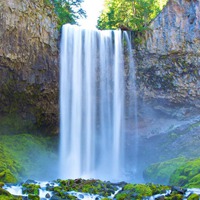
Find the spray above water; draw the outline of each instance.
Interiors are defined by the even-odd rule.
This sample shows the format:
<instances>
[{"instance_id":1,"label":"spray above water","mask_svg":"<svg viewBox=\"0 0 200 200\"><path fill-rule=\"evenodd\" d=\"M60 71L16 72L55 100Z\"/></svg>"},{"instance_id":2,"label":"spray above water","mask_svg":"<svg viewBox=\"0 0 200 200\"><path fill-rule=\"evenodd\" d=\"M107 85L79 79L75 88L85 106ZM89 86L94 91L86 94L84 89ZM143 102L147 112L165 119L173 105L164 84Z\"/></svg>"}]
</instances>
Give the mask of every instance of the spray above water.
<instances>
[{"instance_id":1,"label":"spray above water","mask_svg":"<svg viewBox=\"0 0 200 200\"><path fill-rule=\"evenodd\" d=\"M125 168L125 152L124 148L125 140L124 136L125 130L125 92L126 94L125 83L123 49L123 37L121 31L109 31L87 30L80 27L69 25L63 25L62 31L61 50L60 88L60 130L61 134L60 139L60 178L97 178L109 180L122 180L123 172ZM129 39L126 35L126 42L130 43ZM134 63L129 62L130 65Z\"/></svg>"}]
</instances>

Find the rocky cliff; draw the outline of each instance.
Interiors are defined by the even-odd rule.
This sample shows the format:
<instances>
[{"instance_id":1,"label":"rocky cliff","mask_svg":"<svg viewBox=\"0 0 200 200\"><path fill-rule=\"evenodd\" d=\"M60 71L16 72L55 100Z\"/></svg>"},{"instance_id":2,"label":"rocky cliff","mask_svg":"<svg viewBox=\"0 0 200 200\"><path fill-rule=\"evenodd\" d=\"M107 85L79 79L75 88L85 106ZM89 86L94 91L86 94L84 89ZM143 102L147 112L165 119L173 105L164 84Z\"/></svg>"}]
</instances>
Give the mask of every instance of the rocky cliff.
<instances>
[{"instance_id":1,"label":"rocky cliff","mask_svg":"<svg viewBox=\"0 0 200 200\"><path fill-rule=\"evenodd\" d=\"M0 75L1 79L0 84L0 122L8 113L21 118L35 123L39 128L43 127L47 130L54 132L58 126L58 72L58 44L59 42L56 17L51 6L44 0L27 1L13 0L1 0L0 5ZM135 47L135 61L137 68L138 95L142 102L152 105L154 109L170 115L184 117L189 112L198 113L200 108L200 10L200 3L196 0L170 0L164 9L150 25L150 29L140 36L136 38L139 42ZM178 111L172 107L179 108Z\"/></svg>"},{"instance_id":2,"label":"rocky cliff","mask_svg":"<svg viewBox=\"0 0 200 200\"><path fill-rule=\"evenodd\" d=\"M139 146L140 160L141 167L147 163L151 163L183 156L191 158L200 156L198 149L200 145L199 135L200 129L200 38L200 4L199 0L169 0L166 6L163 10L151 23L148 30L143 34L139 33L135 39L135 62L137 69L137 82L139 101L138 100L139 116L139 133L141 137ZM134 137L130 136L128 143L130 147L134 142Z\"/></svg>"},{"instance_id":3,"label":"rocky cliff","mask_svg":"<svg viewBox=\"0 0 200 200\"><path fill-rule=\"evenodd\" d=\"M182 114L185 116L190 109L186 109L187 106L194 107L193 111L195 110L199 113L200 105L200 2L197 0L169 0L168 4L160 14L150 23L150 30L146 31L146 33L138 37L139 45L136 45L136 53L137 75L140 98L144 101L150 101L153 103L154 107L166 113L170 111L171 107L177 106L182 109Z\"/></svg>"},{"instance_id":4,"label":"rocky cliff","mask_svg":"<svg viewBox=\"0 0 200 200\"><path fill-rule=\"evenodd\" d=\"M44 127L49 131L54 132L58 122L58 49L57 45L58 41L57 20L52 8L48 3L48 1L38 0L28 0L24 1L16 0L0 0L0 75L1 79L0 84L0 116L1 122L8 113L23 120L34 122L39 128Z\"/></svg>"}]
</instances>

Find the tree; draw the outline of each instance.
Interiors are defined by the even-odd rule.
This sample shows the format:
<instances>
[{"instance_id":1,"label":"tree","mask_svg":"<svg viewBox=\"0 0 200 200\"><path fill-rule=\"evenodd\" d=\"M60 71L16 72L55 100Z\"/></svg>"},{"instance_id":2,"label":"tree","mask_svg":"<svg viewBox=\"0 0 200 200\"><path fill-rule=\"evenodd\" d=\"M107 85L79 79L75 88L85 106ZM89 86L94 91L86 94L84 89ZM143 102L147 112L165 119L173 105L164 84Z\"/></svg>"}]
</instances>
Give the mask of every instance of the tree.
<instances>
[{"instance_id":1,"label":"tree","mask_svg":"<svg viewBox=\"0 0 200 200\"><path fill-rule=\"evenodd\" d=\"M83 0L50 0L50 3L54 5L55 12L57 15L59 19L59 22L60 26L66 23L77 24L77 19L81 18L82 17L86 17L86 15L85 11L81 8L81 2L82 4Z\"/></svg>"},{"instance_id":2,"label":"tree","mask_svg":"<svg viewBox=\"0 0 200 200\"><path fill-rule=\"evenodd\" d=\"M161 6L160 2L166 2L166 0L154 0L105 0L105 8L99 18L97 27L100 29L115 29L119 28L124 29L138 30L141 31L146 28L148 24L158 13L160 11L163 4Z\"/></svg>"}]
</instances>

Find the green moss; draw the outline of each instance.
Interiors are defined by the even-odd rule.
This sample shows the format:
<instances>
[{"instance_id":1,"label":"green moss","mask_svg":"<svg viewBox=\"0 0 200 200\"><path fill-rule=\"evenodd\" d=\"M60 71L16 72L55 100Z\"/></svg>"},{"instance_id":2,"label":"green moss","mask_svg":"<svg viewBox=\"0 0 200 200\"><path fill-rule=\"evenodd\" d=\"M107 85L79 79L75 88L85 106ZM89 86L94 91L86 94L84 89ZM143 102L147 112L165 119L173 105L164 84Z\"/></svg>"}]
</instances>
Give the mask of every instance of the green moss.
<instances>
[{"instance_id":1,"label":"green moss","mask_svg":"<svg viewBox=\"0 0 200 200\"><path fill-rule=\"evenodd\" d=\"M182 200L183 199L183 195L179 194L171 194L169 198L172 200Z\"/></svg>"},{"instance_id":2,"label":"green moss","mask_svg":"<svg viewBox=\"0 0 200 200\"><path fill-rule=\"evenodd\" d=\"M126 200L129 196L129 194L125 193L120 193L116 195L116 199L119 200Z\"/></svg>"},{"instance_id":3,"label":"green moss","mask_svg":"<svg viewBox=\"0 0 200 200\"><path fill-rule=\"evenodd\" d=\"M28 134L18 134L16 135L0 135L0 175L1 173L0 180L2 182L15 182L22 179L27 178L37 178L41 174L44 176L49 176L47 173L48 161L52 161L52 160L56 161L56 155L54 152L54 145L55 141L54 138L48 137L44 137L36 136Z\"/></svg>"},{"instance_id":4,"label":"green moss","mask_svg":"<svg viewBox=\"0 0 200 200\"><path fill-rule=\"evenodd\" d=\"M0 188L2 188L5 184L2 182L0 182Z\"/></svg>"},{"instance_id":5,"label":"green moss","mask_svg":"<svg viewBox=\"0 0 200 200\"><path fill-rule=\"evenodd\" d=\"M196 174L198 175L194 175L193 178L192 177L186 185L187 187L192 188L199 188L200 186L200 174Z\"/></svg>"},{"instance_id":6,"label":"green moss","mask_svg":"<svg viewBox=\"0 0 200 200\"><path fill-rule=\"evenodd\" d=\"M7 191L1 188L0 189L0 200L22 200L22 197L15 197L12 195Z\"/></svg>"},{"instance_id":7,"label":"green moss","mask_svg":"<svg viewBox=\"0 0 200 200\"><path fill-rule=\"evenodd\" d=\"M37 195L29 194L28 197L29 200L40 200L40 197Z\"/></svg>"},{"instance_id":8,"label":"green moss","mask_svg":"<svg viewBox=\"0 0 200 200\"><path fill-rule=\"evenodd\" d=\"M16 176L17 176L20 169L20 164L14 160L14 159L10 153L3 147L2 147L1 143L4 141L0 140L0 181L2 182L11 183L15 183L17 181Z\"/></svg>"},{"instance_id":9,"label":"green moss","mask_svg":"<svg viewBox=\"0 0 200 200\"><path fill-rule=\"evenodd\" d=\"M57 195L62 197L67 191L74 191L93 194L98 194L105 198L106 198L110 196L115 193L116 190L118 190L117 186L109 182L105 182L98 180L91 180L77 179L73 180L69 179L70 180L58 180L58 183L60 183L60 186L54 188L54 193L55 191Z\"/></svg>"},{"instance_id":10,"label":"green moss","mask_svg":"<svg viewBox=\"0 0 200 200\"><path fill-rule=\"evenodd\" d=\"M1 112L7 114L9 113L8 117L4 116L7 117L8 125L4 124L3 123L3 127L7 128L6 132L16 133L20 133L19 129L24 131L21 132L29 132L29 130L36 132L37 128L47 133L55 133L55 124L57 120L54 114L47 113L46 106L47 99L56 99L56 93L43 93L41 89L41 84L28 85L24 85L19 87L24 89L19 91L18 87L19 83L15 81L17 80L12 78L14 75L11 71L10 77L7 82L3 83L0 89L1 99L0 97L1 108ZM4 119L0 119L0 127ZM0 134L5 130L0 129ZM25 112L28 116L24 117ZM20 119L21 123L18 123ZM21 120L20 118L19 114L21 116Z\"/></svg>"},{"instance_id":11,"label":"green moss","mask_svg":"<svg viewBox=\"0 0 200 200\"><path fill-rule=\"evenodd\" d=\"M135 199L142 199L143 197L152 196L153 193L152 192L151 187L150 189L149 185L141 184L126 184L119 193L115 196L117 200L121 200L126 199L124 200Z\"/></svg>"},{"instance_id":12,"label":"green moss","mask_svg":"<svg viewBox=\"0 0 200 200\"><path fill-rule=\"evenodd\" d=\"M186 199L191 200L199 200L200 196L196 194L192 194Z\"/></svg>"},{"instance_id":13,"label":"green moss","mask_svg":"<svg viewBox=\"0 0 200 200\"><path fill-rule=\"evenodd\" d=\"M10 196L11 194L7 191L1 188L0 189L0 197L2 195L6 196Z\"/></svg>"},{"instance_id":14,"label":"green moss","mask_svg":"<svg viewBox=\"0 0 200 200\"><path fill-rule=\"evenodd\" d=\"M186 163L175 170L172 174L170 178L170 184L172 185L176 185L184 187L192 188L193 187L200 187L200 158L190 161L186 162Z\"/></svg>"},{"instance_id":15,"label":"green moss","mask_svg":"<svg viewBox=\"0 0 200 200\"><path fill-rule=\"evenodd\" d=\"M16 183L17 181L16 177L13 175L9 169L6 170L1 172L0 175L0 181L1 181L5 183Z\"/></svg>"},{"instance_id":16,"label":"green moss","mask_svg":"<svg viewBox=\"0 0 200 200\"><path fill-rule=\"evenodd\" d=\"M48 0L44 0L44 4L48 6L51 6L52 5L50 1Z\"/></svg>"},{"instance_id":17,"label":"green moss","mask_svg":"<svg viewBox=\"0 0 200 200\"><path fill-rule=\"evenodd\" d=\"M5 133L10 135L17 134L24 132L30 132L28 131L34 132L36 131L36 127L32 121L27 119L22 119L18 114L14 113L10 113L8 114L0 117L0 135L6 134Z\"/></svg>"},{"instance_id":18,"label":"green moss","mask_svg":"<svg viewBox=\"0 0 200 200\"><path fill-rule=\"evenodd\" d=\"M147 184L151 190L152 191L152 195L160 194L165 193L167 192L165 191L172 189L168 186L158 184L154 184L150 183L148 184Z\"/></svg>"},{"instance_id":19,"label":"green moss","mask_svg":"<svg viewBox=\"0 0 200 200\"><path fill-rule=\"evenodd\" d=\"M31 184L23 184L22 187L23 185L23 190L22 188L23 194L32 194L30 195L38 196L39 194L39 190L40 186L39 185Z\"/></svg>"},{"instance_id":20,"label":"green moss","mask_svg":"<svg viewBox=\"0 0 200 200\"><path fill-rule=\"evenodd\" d=\"M124 190L130 190L134 189L135 185L131 184L127 184L124 186Z\"/></svg>"},{"instance_id":21,"label":"green moss","mask_svg":"<svg viewBox=\"0 0 200 200\"><path fill-rule=\"evenodd\" d=\"M143 174L144 178L146 182L150 182L162 184L168 184L169 182L170 177L173 172L179 167L183 165L187 160L187 159L183 157L179 157L179 158L172 159L164 162L156 163L151 165L147 168L145 170Z\"/></svg>"}]
</instances>

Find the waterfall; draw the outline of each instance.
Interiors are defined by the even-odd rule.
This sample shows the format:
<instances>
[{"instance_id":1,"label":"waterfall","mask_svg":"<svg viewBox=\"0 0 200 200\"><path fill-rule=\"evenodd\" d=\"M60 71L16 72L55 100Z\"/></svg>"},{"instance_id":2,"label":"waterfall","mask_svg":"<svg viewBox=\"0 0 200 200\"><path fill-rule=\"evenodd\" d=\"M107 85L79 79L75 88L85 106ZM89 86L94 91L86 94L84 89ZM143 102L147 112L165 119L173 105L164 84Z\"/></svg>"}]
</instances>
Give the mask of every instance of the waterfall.
<instances>
[{"instance_id":1,"label":"waterfall","mask_svg":"<svg viewBox=\"0 0 200 200\"><path fill-rule=\"evenodd\" d=\"M122 179L125 162L125 103L125 75L123 37L122 31L109 31L87 30L77 26L67 24L62 27L61 49L60 86L60 178L99 178L105 180L118 180ZM125 36L126 42L130 45L129 37ZM134 64L129 61L129 65Z\"/></svg>"}]
</instances>

